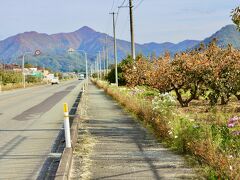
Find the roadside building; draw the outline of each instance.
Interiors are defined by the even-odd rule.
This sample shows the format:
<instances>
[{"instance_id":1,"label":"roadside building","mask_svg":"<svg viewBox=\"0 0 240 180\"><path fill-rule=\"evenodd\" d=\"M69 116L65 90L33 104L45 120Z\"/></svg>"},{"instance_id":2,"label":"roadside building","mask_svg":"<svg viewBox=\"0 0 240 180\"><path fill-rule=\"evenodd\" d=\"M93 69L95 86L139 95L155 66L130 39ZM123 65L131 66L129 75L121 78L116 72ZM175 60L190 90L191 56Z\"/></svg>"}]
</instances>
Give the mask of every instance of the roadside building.
<instances>
[{"instance_id":1,"label":"roadside building","mask_svg":"<svg viewBox=\"0 0 240 180\"><path fill-rule=\"evenodd\" d=\"M16 64L0 64L0 69L2 69L8 71L21 71L21 66Z\"/></svg>"}]
</instances>

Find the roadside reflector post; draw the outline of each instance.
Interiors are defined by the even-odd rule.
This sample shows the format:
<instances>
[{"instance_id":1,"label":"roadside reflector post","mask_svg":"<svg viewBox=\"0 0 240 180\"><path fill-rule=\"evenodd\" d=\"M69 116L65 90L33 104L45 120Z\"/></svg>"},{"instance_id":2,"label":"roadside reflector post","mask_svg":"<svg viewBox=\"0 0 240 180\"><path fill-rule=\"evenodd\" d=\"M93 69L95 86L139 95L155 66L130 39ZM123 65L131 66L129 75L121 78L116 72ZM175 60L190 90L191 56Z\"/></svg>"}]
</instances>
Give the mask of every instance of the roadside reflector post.
<instances>
[{"instance_id":1,"label":"roadside reflector post","mask_svg":"<svg viewBox=\"0 0 240 180\"><path fill-rule=\"evenodd\" d=\"M64 124L65 138L66 146L67 148L71 148L71 144L70 129L69 119L68 104L66 103L64 103Z\"/></svg>"}]
</instances>

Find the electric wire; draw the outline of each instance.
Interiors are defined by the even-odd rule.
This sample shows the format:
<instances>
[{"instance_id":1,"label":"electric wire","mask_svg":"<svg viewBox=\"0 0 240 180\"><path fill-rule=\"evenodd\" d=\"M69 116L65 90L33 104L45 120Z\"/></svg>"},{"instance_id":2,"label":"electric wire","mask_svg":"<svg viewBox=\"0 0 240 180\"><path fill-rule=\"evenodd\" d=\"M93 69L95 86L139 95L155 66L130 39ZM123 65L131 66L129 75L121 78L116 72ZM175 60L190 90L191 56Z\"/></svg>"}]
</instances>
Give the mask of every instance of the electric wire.
<instances>
[{"instance_id":1,"label":"electric wire","mask_svg":"<svg viewBox=\"0 0 240 180\"><path fill-rule=\"evenodd\" d=\"M113 0L112 7L111 6L111 11L112 11L115 4L115 0Z\"/></svg>"},{"instance_id":2,"label":"electric wire","mask_svg":"<svg viewBox=\"0 0 240 180\"><path fill-rule=\"evenodd\" d=\"M126 1L127 0L123 0L122 4L118 7L117 15L116 20L116 25L118 20L118 19L121 7L124 6L124 5Z\"/></svg>"},{"instance_id":3,"label":"electric wire","mask_svg":"<svg viewBox=\"0 0 240 180\"><path fill-rule=\"evenodd\" d=\"M138 4L134 7L134 10L138 8L144 1L145 0L140 0Z\"/></svg>"}]
</instances>

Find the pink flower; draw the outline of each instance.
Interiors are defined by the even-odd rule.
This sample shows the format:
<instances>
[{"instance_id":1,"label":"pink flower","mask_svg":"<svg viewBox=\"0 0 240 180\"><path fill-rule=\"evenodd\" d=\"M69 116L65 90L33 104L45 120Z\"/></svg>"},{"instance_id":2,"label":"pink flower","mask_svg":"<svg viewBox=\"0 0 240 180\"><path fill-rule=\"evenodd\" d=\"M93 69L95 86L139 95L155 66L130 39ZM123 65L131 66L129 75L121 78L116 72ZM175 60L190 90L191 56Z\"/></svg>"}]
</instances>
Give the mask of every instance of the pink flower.
<instances>
[{"instance_id":1,"label":"pink flower","mask_svg":"<svg viewBox=\"0 0 240 180\"><path fill-rule=\"evenodd\" d=\"M229 118L229 123L233 123L238 121L239 119L240 121L240 118L236 116L234 117L230 119Z\"/></svg>"},{"instance_id":2,"label":"pink flower","mask_svg":"<svg viewBox=\"0 0 240 180\"><path fill-rule=\"evenodd\" d=\"M232 134L236 136L239 136L240 135L240 131L233 131Z\"/></svg>"},{"instance_id":3,"label":"pink flower","mask_svg":"<svg viewBox=\"0 0 240 180\"><path fill-rule=\"evenodd\" d=\"M228 126L228 128L232 128L236 125L233 123L229 123Z\"/></svg>"}]
</instances>

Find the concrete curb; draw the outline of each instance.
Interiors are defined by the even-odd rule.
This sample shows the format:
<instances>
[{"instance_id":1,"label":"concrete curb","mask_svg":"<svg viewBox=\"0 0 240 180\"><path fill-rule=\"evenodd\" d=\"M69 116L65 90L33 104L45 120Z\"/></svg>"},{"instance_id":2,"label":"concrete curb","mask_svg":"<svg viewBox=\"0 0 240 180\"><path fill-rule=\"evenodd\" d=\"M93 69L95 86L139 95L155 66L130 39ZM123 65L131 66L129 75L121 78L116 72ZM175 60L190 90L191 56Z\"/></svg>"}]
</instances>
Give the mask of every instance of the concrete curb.
<instances>
[{"instance_id":1,"label":"concrete curb","mask_svg":"<svg viewBox=\"0 0 240 180\"><path fill-rule=\"evenodd\" d=\"M63 154L62 154L60 162L55 176L55 180L68 180L70 177L70 172L72 161L73 151L77 142L78 136L78 132L79 122L81 119L79 115L77 114L73 119L71 127L71 148L64 148ZM82 93L79 103L78 107L80 107L81 109L82 98L84 94Z\"/></svg>"},{"instance_id":2,"label":"concrete curb","mask_svg":"<svg viewBox=\"0 0 240 180\"><path fill-rule=\"evenodd\" d=\"M72 159L73 151L74 148L76 144L78 136L78 123L80 119L81 118L78 117L74 118L71 128L71 134L72 144L71 142L72 148L65 148L61 157L61 158L58 169L56 173L55 179L58 180L65 180L69 179L70 172Z\"/></svg>"},{"instance_id":3,"label":"concrete curb","mask_svg":"<svg viewBox=\"0 0 240 180\"><path fill-rule=\"evenodd\" d=\"M80 118L80 116L78 116L74 118L71 128L71 137L72 141L71 144L73 149L74 149L77 142L78 136L78 130Z\"/></svg>"},{"instance_id":4,"label":"concrete curb","mask_svg":"<svg viewBox=\"0 0 240 180\"><path fill-rule=\"evenodd\" d=\"M60 162L55 178L55 180L65 180L69 179L69 175L71 167L72 156L73 152L72 148L65 148L62 155Z\"/></svg>"}]
</instances>

